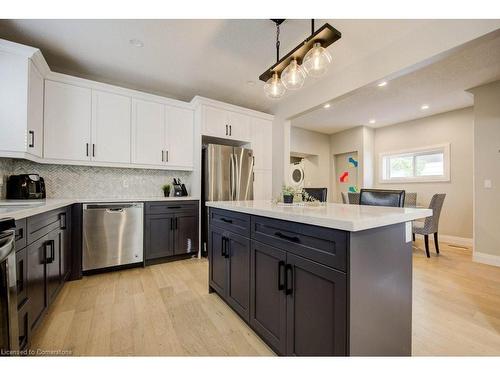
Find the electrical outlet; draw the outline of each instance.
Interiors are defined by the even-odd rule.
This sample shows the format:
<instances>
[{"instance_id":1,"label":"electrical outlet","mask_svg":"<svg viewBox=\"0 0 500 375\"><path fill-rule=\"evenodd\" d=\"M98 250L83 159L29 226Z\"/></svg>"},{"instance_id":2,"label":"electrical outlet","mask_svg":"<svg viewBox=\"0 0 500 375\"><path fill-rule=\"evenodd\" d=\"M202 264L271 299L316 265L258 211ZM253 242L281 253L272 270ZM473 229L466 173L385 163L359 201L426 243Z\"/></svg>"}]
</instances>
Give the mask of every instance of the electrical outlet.
<instances>
[{"instance_id":1,"label":"electrical outlet","mask_svg":"<svg viewBox=\"0 0 500 375\"><path fill-rule=\"evenodd\" d=\"M129 183L128 180L124 179L123 182L123 186L124 188L128 188L129 187Z\"/></svg>"},{"instance_id":2,"label":"electrical outlet","mask_svg":"<svg viewBox=\"0 0 500 375\"><path fill-rule=\"evenodd\" d=\"M488 179L484 180L484 188L489 189L493 188L492 187L492 181Z\"/></svg>"}]
</instances>

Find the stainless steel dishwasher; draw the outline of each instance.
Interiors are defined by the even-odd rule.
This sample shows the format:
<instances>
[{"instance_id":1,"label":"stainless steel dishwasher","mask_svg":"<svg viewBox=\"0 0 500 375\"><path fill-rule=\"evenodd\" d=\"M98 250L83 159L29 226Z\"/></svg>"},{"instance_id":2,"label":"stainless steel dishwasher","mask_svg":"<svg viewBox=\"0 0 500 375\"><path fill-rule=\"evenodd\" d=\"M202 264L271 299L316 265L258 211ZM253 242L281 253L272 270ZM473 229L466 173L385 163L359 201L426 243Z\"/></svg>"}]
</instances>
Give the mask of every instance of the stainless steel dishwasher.
<instances>
[{"instance_id":1,"label":"stainless steel dishwasher","mask_svg":"<svg viewBox=\"0 0 500 375\"><path fill-rule=\"evenodd\" d=\"M97 203L83 205L83 271L93 270L135 263L143 261L143 203Z\"/></svg>"}]
</instances>

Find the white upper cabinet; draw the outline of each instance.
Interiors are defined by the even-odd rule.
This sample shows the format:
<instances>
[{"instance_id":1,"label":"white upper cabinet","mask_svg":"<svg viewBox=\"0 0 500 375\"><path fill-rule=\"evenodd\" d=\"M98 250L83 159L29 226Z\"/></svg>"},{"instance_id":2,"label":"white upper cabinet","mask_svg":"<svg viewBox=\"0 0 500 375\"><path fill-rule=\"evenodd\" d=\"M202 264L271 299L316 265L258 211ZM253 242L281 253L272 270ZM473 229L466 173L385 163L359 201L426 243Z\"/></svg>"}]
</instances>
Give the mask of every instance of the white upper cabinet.
<instances>
[{"instance_id":1,"label":"white upper cabinet","mask_svg":"<svg viewBox=\"0 0 500 375\"><path fill-rule=\"evenodd\" d=\"M231 139L239 141L250 141L250 117L246 115L232 111L231 111L206 105L203 108L203 134L214 137L227 139Z\"/></svg>"},{"instance_id":2,"label":"white upper cabinet","mask_svg":"<svg viewBox=\"0 0 500 375\"><path fill-rule=\"evenodd\" d=\"M31 61L29 61L28 70L28 101L27 124L28 133L27 134L27 152L41 158L43 154L43 124L44 92L44 80L42 76Z\"/></svg>"},{"instance_id":3,"label":"white upper cabinet","mask_svg":"<svg viewBox=\"0 0 500 375\"><path fill-rule=\"evenodd\" d=\"M229 134L228 116L227 111L209 106L203 106L203 134L215 137L222 138L227 138Z\"/></svg>"},{"instance_id":4,"label":"white upper cabinet","mask_svg":"<svg viewBox=\"0 0 500 375\"><path fill-rule=\"evenodd\" d=\"M257 170L268 169L272 169L272 121L259 118L251 118L251 147L253 151L255 163L253 168Z\"/></svg>"},{"instance_id":5,"label":"white upper cabinet","mask_svg":"<svg viewBox=\"0 0 500 375\"><path fill-rule=\"evenodd\" d=\"M90 160L91 154L91 89L48 80L45 83L44 137L44 158L74 161L83 161Z\"/></svg>"},{"instance_id":6,"label":"white upper cabinet","mask_svg":"<svg viewBox=\"0 0 500 375\"><path fill-rule=\"evenodd\" d=\"M166 157L168 166L169 165L180 167L193 167L194 155L194 110L170 106L166 106L166 117L168 153Z\"/></svg>"},{"instance_id":7,"label":"white upper cabinet","mask_svg":"<svg viewBox=\"0 0 500 375\"><path fill-rule=\"evenodd\" d=\"M132 162L136 164L161 165L165 165L167 156L166 137L165 126L166 122L165 115L165 106L162 104L135 99L134 98L132 106Z\"/></svg>"},{"instance_id":8,"label":"white upper cabinet","mask_svg":"<svg viewBox=\"0 0 500 375\"><path fill-rule=\"evenodd\" d=\"M26 152L41 158L43 147L43 95L44 79L30 59L27 57L0 50L0 150L1 156L23 156Z\"/></svg>"},{"instance_id":9,"label":"white upper cabinet","mask_svg":"<svg viewBox=\"0 0 500 375\"><path fill-rule=\"evenodd\" d=\"M250 125L250 117L236 112L228 111L229 138L242 141L250 141L250 136L251 132Z\"/></svg>"},{"instance_id":10,"label":"white upper cabinet","mask_svg":"<svg viewBox=\"0 0 500 375\"><path fill-rule=\"evenodd\" d=\"M91 154L92 160L100 162L121 163L131 163L131 98L124 96L101 91L93 90L92 95L92 150Z\"/></svg>"}]
</instances>

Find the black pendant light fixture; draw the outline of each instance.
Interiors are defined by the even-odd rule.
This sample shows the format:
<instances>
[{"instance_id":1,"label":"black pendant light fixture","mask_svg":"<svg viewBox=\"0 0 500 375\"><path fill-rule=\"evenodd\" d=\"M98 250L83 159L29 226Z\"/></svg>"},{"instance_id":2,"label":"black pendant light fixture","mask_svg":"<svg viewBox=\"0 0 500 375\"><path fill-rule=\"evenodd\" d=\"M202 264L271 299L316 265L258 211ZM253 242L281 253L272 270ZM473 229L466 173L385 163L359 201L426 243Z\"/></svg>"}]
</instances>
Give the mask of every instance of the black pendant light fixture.
<instances>
[{"instance_id":1,"label":"black pendant light fixture","mask_svg":"<svg viewBox=\"0 0 500 375\"><path fill-rule=\"evenodd\" d=\"M326 23L315 31L314 22L314 18L311 22L311 35L283 57L280 58L279 53L280 41L279 43L280 26L286 19L271 19L276 25L277 32L276 35L276 44L277 62L263 73L260 75L259 79L265 82L264 91L269 98L278 99L282 97L286 90L295 90L299 89L303 86L306 76L319 77L324 74L327 70L332 58L326 48L337 40L341 38L341 33L329 24Z\"/></svg>"}]
</instances>

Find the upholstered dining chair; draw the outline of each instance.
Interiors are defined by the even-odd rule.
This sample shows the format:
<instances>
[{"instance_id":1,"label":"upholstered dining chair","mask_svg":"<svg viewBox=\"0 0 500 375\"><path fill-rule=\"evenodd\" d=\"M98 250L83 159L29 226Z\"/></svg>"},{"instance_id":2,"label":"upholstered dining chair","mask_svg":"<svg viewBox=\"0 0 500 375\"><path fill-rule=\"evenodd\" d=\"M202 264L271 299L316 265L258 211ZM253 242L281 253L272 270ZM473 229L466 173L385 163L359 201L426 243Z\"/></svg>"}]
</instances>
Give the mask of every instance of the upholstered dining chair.
<instances>
[{"instance_id":1,"label":"upholstered dining chair","mask_svg":"<svg viewBox=\"0 0 500 375\"><path fill-rule=\"evenodd\" d=\"M327 188L303 188L303 191L307 193L307 194L315 199L320 202L326 202L327 200Z\"/></svg>"},{"instance_id":2,"label":"upholstered dining chair","mask_svg":"<svg viewBox=\"0 0 500 375\"><path fill-rule=\"evenodd\" d=\"M411 193L406 193L405 196L404 207L412 208L416 208L417 204L417 193L413 192L409 192Z\"/></svg>"},{"instance_id":3,"label":"upholstered dining chair","mask_svg":"<svg viewBox=\"0 0 500 375\"><path fill-rule=\"evenodd\" d=\"M429 245L429 241L428 236L433 233L434 237L434 241L436 252L439 255L438 232L438 228L440 215L446 194L434 194L430 201L429 208L433 210L433 216L425 218L424 222L414 221L413 224L413 240L415 240L415 234L423 235L424 237L425 248L427 257L430 258Z\"/></svg>"},{"instance_id":4,"label":"upholstered dining chair","mask_svg":"<svg viewBox=\"0 0 500 375\"><path fill-rule=\"evenodd\" d=\"M394 190L372 189L361 189L360 194L360 205L384 206L391 207L403 207L405 199L405 190Z\"/></svg>"},{"instance_id":5,"label":"upholstered dining chair","mask_svg":"<svg viewBox=\"0 0 500 375\"><path fill-rule=\"evenodd\" d=\"M348 203L351 204L360 204L360 193L347 192L348 198Z\"/></svg>"}]
</instances>

